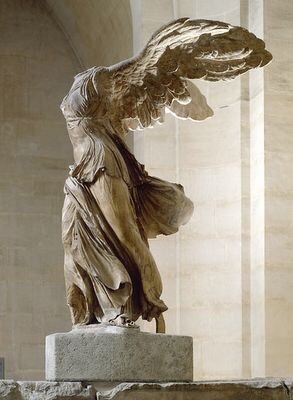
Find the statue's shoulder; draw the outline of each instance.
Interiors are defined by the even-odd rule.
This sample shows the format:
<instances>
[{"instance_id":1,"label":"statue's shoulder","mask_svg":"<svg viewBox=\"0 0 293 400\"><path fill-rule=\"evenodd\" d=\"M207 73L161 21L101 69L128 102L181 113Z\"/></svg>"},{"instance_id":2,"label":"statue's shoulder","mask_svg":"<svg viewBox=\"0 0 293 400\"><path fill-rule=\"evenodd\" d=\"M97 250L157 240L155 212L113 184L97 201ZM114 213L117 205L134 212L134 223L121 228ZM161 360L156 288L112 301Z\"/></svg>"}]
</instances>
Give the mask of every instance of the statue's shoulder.
<instances>
[{"instance_id":1,"label":"statue's shoulder","mask_svg":"<svg viewBox=\"0 0 293 400\"><path fill-rule=\"evenodd\" d=\"M97 95L94 83L94 78L96 74L100 71L100 67L94 67L78 74L74 77L74 81L68 93L64 98L60 106L61 109L64 115L65 119L72 118L72 116L85 116L89 114L89 109L92 107Z\"/></svg>"}]
</instances>

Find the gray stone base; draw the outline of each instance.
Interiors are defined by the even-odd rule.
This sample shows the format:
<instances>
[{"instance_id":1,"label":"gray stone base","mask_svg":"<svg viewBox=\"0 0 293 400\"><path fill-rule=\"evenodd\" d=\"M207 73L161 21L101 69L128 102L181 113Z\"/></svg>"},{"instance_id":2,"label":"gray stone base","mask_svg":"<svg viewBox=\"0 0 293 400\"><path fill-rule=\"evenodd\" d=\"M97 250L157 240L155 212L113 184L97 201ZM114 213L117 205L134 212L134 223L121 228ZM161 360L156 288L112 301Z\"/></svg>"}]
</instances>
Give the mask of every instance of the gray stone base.
<instances>
[{"instance_id":1,"label":"gray stone base","mask_svg":"<svg viewBox=\"0 0 293 400\"><path fill-rule=\"evenodd\" d=\"M97 400L291 400L293 397L293 385L292 381L271 380L249 380L245 381L224 382L226 381L208 382L178 383L122 383L109 391L97 391Z\"/></svg>"},{"instance_id":2,"label":"gray stone base","mask_svg":"<svg viewBox=\"0 0 293 400\"><path fill-rule=\"evenodd\" d=\"M32 382L0 381L0 400L108 400L289 400L293 398L293 384L292 380L271 379L263 379L261 380L228 381L182 383L167 383L163 384L155 383L122 383L107 390L101 387L97 384L93 385L77 382Z\"/></svg>"},{"instance_id":3,"label":"gray stone base","mask_svg":"<svg viewBox=\"0 0 293 400\"><path fill-rule=\"evenodd\" d=\"M0 400L67 400L71 399L78 400L96 400L96 389L90 385L85 385L80 382L49 382L43 381L37 382L5 380L0 380Z\"/></svg>"},{"instance_id":4,"label":"gray stone base","mask_svg":"<svg viewBox=\"0 0 293 400\"><path fill-rule=\"evenodd\" d=\"M57 333L46 337L46 379L56 381L87 381L114 382L187 382L193 380L193 343L191 337L144 333L132 328L121 328L110 326L89 327L75 329L67 333Z\"/></svg>"}]
</instances>

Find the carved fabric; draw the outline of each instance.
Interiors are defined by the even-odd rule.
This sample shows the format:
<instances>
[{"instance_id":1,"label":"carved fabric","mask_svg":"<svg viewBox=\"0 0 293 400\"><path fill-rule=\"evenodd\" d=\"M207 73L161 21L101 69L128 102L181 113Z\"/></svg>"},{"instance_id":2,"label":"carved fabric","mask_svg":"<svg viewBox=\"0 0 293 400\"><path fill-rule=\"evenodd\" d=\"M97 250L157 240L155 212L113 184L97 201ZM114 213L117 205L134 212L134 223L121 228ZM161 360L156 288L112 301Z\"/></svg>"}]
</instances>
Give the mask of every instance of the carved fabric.
<instances>
[{"instance_id":1,"label":"carved fabric","mask_svg":"<svg viewBox=\"0 0 293 400\"><path fill-rule=\"evenodd\" d=\"M149 176L129 152L121 139L113 137L113 141L116 145L116 156L128 173L125 181L122 175L115 176L107 173L107 169L99 171L94 181L90 183L81 181L74 177L69 177L66 182L62 224L63 228L63 242L65 250L65 273L68 301L71 311L73 323L86 324L101 322L108 322L122 313L134 322L140 315L144 319L158 318L167 307L160 298L162 291L161 279L146 239L161 234L169 235L176 232L181 224L187 222L193 210L192 202L185 197L182 186L171 183ZM102 146L97 137L98 149Z\"/></svg>"}]
</instances>

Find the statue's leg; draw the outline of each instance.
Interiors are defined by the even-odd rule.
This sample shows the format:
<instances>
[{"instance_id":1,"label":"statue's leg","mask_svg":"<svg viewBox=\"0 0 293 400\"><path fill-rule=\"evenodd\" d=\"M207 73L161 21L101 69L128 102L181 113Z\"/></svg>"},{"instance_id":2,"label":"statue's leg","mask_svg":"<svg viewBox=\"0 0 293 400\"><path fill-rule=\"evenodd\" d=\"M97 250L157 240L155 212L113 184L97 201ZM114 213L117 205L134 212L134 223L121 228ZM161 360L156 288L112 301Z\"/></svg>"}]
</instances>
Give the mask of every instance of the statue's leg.
<instances>
[{"instance_id":1,"label":"statue's leg","mask_svg":"<svg viewBox=\"0 0 293 400\"><path fill-rule=\"evenodd\" d=\"M156 318L156 333L165 333L166 331L166 327L164 317L162 313L160 316Z\"/></svg>"},{"instance_id":2,"label":"statue's leg","mask_svg":"<svg viewBox=\"0 0 293 400\"><path fill-rule=\"evenodd\" d=\"M69 307L71 316L72 324L76 325L80 323L85 320L86 312L86 304L84 296L82 292L78 286L73 283L67 288L66 294L67 298L67 303Z\"/></svg>"}]
</instances>

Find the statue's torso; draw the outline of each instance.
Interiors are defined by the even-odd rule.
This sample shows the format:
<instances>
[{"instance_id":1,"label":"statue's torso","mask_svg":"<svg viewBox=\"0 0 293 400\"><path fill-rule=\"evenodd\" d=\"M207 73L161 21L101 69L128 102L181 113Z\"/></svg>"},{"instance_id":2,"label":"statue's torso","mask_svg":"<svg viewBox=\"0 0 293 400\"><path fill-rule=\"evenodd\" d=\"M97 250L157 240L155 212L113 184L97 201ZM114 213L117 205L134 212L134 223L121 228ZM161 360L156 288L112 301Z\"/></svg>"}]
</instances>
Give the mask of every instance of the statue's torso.
<instances>
[{"instance_id":1,"label":"statue's torso","mask_svg":"<svg viewBox=\"0 0 293 400\"><path fill-rule=\"evenodd\" d=\"M122 178L127 184L131 184L127 165L123 156L119 150L119 145L122 141L107 122L107 118L101 116L101 112L99 109L99 99L93 84L94 75L97 68L93 68L77 76L72 87L62 103L61 108L66 120L68 132L73 147L74 163L70 168L71 170L70 175L83 182L93 182L96 178L99 171L105 172L109 175Z\"/></svg>"}]
</instances>

